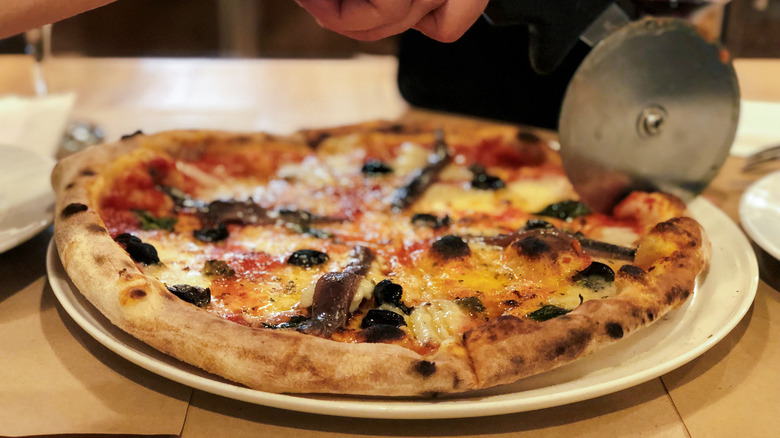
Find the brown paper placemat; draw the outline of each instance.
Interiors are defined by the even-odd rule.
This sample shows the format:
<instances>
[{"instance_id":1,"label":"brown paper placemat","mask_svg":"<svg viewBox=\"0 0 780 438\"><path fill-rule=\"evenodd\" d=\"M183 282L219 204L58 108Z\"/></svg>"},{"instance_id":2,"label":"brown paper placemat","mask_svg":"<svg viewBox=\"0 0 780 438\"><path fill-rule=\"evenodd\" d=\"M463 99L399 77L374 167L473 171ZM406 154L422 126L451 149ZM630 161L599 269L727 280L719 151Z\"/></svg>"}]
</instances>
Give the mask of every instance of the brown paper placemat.
<instances>
[{"instance_id":1,"label":"brown paper placemat","mask_svg":"<svg viewBox=\"0 0 780 438\"><path fill-rule=\"evenodd\" d=\"M73 322L57 301L47 281L45 269L45 253L50 234L48 230L22 246L0 255L0 277L5 284L0 288L0 353L0 372L2 376L0 387L0 435L15 436L50 434L145 434L178 435L184 425L191 389L149 372L118 356L97 342Z\"/></svg>"},{"instance_id":2,"label":"brown paper placemat","mask_svg":"<svg viewBox=\"0 0 780 438\"><path fill-rule=\"evenodd\" d=\"M659 378L642 385L596 399L548 409L501 416L454 419L426 420L397 420L346 418L308 414L258 406L221 397L195 390L182 438L209 438L222 435L228 430L231 438L256 437L293 438L310 437L371 437L376 438L398 436L459 436L482 437L494 436L551 437L630 437L634 436L653 437L687 437L685 430Z\"/></svg>"}]
</instances>

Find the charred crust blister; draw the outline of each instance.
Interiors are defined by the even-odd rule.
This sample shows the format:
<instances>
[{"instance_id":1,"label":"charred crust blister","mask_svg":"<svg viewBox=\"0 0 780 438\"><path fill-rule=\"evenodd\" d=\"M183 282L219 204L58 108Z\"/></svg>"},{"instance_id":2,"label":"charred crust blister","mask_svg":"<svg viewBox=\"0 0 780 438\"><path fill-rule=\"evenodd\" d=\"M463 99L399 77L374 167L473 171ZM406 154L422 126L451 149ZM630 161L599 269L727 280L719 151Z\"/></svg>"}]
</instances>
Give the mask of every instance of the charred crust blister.
<instances>
[{"instance_id":1,"label":"charred crust blister","mask_svg":"<svg viewBox=\"0 0 780 438\"><path fill-rule=\"evenodd\" d=\"M646 274L644 270L634 265L626 264L619 269L618 274L621 277L629 278L637 280L641 280L644 279Z\"/></svg>"},{"instance_id":2,"label":"charred crust blister","mask_svg":"<svg viewBox=\"0 0 780 438\"><path fill-rule=\"evenodd\" d=\"M432 376L436 371L436 365L435 363L423 360L419 360L413 367L413 370L417 373L426 378Z\"/></svg>"},{"instance_id":3,"label":"charred crust blister","mask_svg":"<svg viewBox=\"0 0 780 438\"><path fill-rule=\"evenodd\" d=\"M62 218L67 218L79 213L83 212L88 210L88 206L84 204L80 203L72 203L64 207L61 213Z\"/></svg>"},{"instance_id":4,"label":"charred crust blister","mask_svg":"<svg viewBox=\"0 0 780 438\"><path fill-rule=\"evenodd\" d=\"M566 338L554 345L548 356L548 359L553 360L561 358L575 358L583 352L592 338L592 333L586 330L571 330Z\"/></svg>"},{"instance_id":5,"label":"charred crust blister","mask_svg":"<svg viewBox=\"0 0 780 438\"><path fill-rule=\"evenodd\" d=\"M120 270L119 269L118 274L119 278L124 281L131 281L134 277L134 275L128 271L128 268L124 268Z\"/></svg>"},{"instance_id":6,"label":"charred crust blister","mask_svg":"<svg viewBox=\"0 0 780 438\"><path fill-rule=\"evenodd\" d=\"M519 356L511 356L509 360L512 365L518 370L522 370L526 363L526 361L525 357L521 356L517 355Z\"/></svg>"},{"instance_id":7,"label":"charred crust blister","mask_svg":"<svg viewBox=\"0 0 780 438\"><path fill-rule=\"evenodd\" d=\"M134 289L129 292L130 299L131 298L137 300L139 300L145 298L147 294L145 290L139 289Z\"/></svg>"},{"instance_id":8,"label":"charred crust blister","mask_svg":"<svg viewBox=\"0 0 780 438\"><path fill-rule=\"evenodd\" d=\"M605 328L608 335L609 336L614 339L621 339L624 335L624 330L621 324L616 322L611 322L606 324Z\"/></svg>"},{"instance_id":9,"label":"charred crust blister","mask_svg":"<svg viewBox=\"0 0 780 438\"><path fill-rule=\"evenodd\" d=\"M690 290L680 287L675 286L668 291L665 295L665 299L667 304L673 304L676 302L680 302L686 300L690 294Z\"/></svg>"},{"instance_id":10,"label":"charred crust blister","mask_svg":"<svg viewBox=\"0 0 780 438\"><path fill-rule=\"evenodd\" d=\"M100 234L108 233L108 231L103 226L96 224L92 223L85 225L85 229L91 233Z\"/></svg>"},{"instance_id":11,"label":"charred crust blister","mask_svg":"<svg viewBox=\"0 0 780 438\"><path fill-rule=\"evenodd\" d=\"M461 237L453 235L448 235L442 237L433 243L431 247L431 251L443 259L446 260L470 256L471 251L468 245Z\"/></svg>"}]
</instances>

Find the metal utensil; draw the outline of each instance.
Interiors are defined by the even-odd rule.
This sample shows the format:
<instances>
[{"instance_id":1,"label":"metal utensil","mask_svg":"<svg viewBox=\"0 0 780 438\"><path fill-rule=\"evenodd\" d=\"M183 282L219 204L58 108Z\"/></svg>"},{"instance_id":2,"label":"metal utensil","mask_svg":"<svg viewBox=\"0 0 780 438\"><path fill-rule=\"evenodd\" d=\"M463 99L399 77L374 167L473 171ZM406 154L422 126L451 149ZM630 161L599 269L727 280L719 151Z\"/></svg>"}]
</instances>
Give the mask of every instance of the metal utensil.
<instances>
[{"instance_id":1,"label":"metal utensil","mask_svg":"<svg viewBox=\"0 0 780 438\"><path fill-rule=\"evenodd\" d=\"M633 21L614 2L601 0L584 1L563 0L559 2L491 0L487 13L492 22L499 24L527 24L532 35L530 53L532 64L542 74L556 67L578 39L592 46L572 77L564 96L558 126L563 164L571 181L584 202L597 211L607 212L631 190L662 190L688 200L701 192L722 166L733 141L739 116L739 90L735 73L727 53L716 44L704 40L691 25L681 19L648 17Z\"/></svg>"},{"instance_id":2,"label":"metal utensil","mask_svg":"<svg viewBox=\"0 0 780 438\"><path fill-rule=\"evenodd\" d=\"M703 40L689 24L682 20L670 18L648 18L627 24L598 42L577 70L566 92L559 121L559 131L563 164L576 190L590 207L606 213L631 190L661 190L689 200L700 193L716 175L727 157L735 135L739 116L739 92L736 75L727 54L716 45Z\"/></svg>"},{"instance_id":3,"label":"metal utensil","mask_svg":"<svg viewBox=\"0 0 780 438\"><path fill-rule=\"evenodd\" d=\"M780 160L780 145L775 145L750 155L746 159L743 168L742 167L743 172L751 171L763 164L769 162L776 160Z\"/></svg>"}]
</instances>

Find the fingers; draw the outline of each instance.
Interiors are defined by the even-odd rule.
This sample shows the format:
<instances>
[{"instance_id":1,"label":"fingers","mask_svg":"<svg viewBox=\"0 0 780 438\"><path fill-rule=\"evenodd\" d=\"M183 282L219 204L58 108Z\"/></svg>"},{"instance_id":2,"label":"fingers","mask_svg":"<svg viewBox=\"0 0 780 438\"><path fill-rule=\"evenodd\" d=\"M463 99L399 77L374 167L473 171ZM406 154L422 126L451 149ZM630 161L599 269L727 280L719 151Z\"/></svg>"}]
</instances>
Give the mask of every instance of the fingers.
<instances>
[{"instance_id":1,"label":"fingers","mask_svg":"<svg viewBox=\"0 0 780 438\"><path fill-rule=\"evenodd\" d=\"M352 32L365 31L401 21L411 11L413 2L417 4L417 0L296 0L298 4L314 16L322 26L340 33L345 32Z\"/></svg>"},{"instance_id":2,"label":"fingers","mask_svg":"<svg viewBox=\"0 0 780 438\"><path fill-rule=\"evenodd\" d=\"M488 0L449 0L440 7L430 13L421 19L413 28L433 39L443 42L453 42L462 36L476 21L480 17L488 3Z\"/></svg>"},{"instance_id":3,"label":"fingers","mask_svg":"<svg viewBox=\"0 0 780 438\"><path fill-rule=\"evenodd\" d=\"M384 16L387 18L386 23L367 30L340 32L343 34L354 39L366 41L371 41L384 38L404 32L409 29L414 27L419 21L446 2L448 0L412 0L407 11L403 15L399 14L397 20L395 14L392 18L389 16Z\"/></svg>"},{"instance_id":4,"label":"fingers","mask_svg":"<svg viewBox=\"0 0 780 438\"><path fill-rule=\"evenodd\" d=\"M478 18L486 6L488 0L295 0L316 18L320 25L328 29L358 40L377 40L414 28L435 39L442 41L453 41L462 35Z\"/></svg>"}]
</instances>

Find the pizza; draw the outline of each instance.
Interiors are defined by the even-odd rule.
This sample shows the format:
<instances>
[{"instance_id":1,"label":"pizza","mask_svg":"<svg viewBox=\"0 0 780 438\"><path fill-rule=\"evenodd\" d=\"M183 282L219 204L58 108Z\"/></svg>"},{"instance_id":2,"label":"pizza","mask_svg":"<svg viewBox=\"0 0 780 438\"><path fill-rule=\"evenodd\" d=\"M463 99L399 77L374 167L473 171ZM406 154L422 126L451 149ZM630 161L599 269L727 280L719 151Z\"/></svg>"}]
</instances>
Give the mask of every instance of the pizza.
<instances>
[{"instance_id":1,"label":"pizza","mask_svg":"<svg viewBox=\"0 0 780 438\"><path fill-rule=\"evenodd\" d=\"M686 213L686 204L671 195L654 192L632 192L608 215L592 212L577 196L562 169L560 157L547 141L518 127L486 123L462 124L398 123L379 121L326 129L310 129L286 135L189 130L130 135L115 143L97 146L60 161L51 177L57 196L54 236L60 259L77 289L116 326L163 352L239 384L267 392L415 396L454 393L506 384L570 363L654 323L689 299L709 260L709 243L701 226Z\"/></svg>"}]
</instances>

